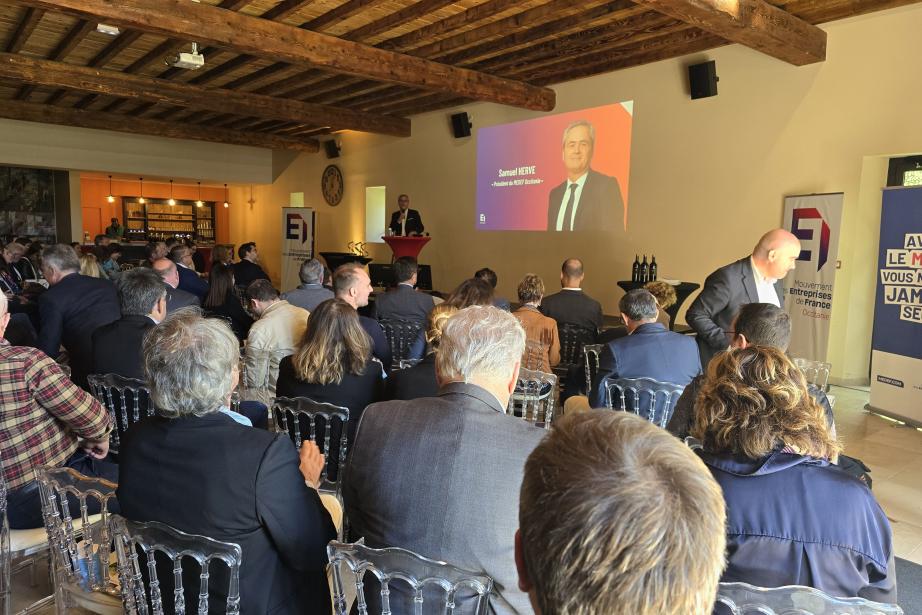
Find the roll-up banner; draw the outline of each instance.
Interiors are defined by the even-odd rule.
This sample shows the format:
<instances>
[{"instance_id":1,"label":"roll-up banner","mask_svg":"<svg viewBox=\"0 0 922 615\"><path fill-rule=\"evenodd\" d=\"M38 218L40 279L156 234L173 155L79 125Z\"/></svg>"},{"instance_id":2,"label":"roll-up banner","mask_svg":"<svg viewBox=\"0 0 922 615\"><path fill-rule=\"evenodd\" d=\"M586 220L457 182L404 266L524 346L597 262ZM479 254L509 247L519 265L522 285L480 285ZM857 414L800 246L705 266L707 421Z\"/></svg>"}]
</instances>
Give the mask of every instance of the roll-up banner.
<instances>
[{"instance_id":1,"label":"roll-up banner","mask_svg":"<svg viewBox=\"0 0 922 615\"><path fill-rule=\"evenodd\" d=\"M922 424L922 187L884 188L882 202L877 286L872 343L870 405L874 411L910 421L915 424Z\"/></svg>"},{"instance_id":2,"label":"roll-up banner","mask_svg":"<svg viewBox=\"0 0 922 615\"><path fill-rule=\"evenodd\" d=\"M301 263L314 257L314 213L313 209L301 207L282 207L282 259L281 291L286 292L295 288L300 284L299 274Z\"/></svg>"},{"instance_id":3,"label":"roll-up banner","mask_svg":"<svg viewBox=\"0 0 922 615\"><path fill-rule=\"evenodd\" d=\"M785 309L791 318L792 336L789 351L790 356L825 362L828 349L831 311L835 280L844 193L786 196L784 211L784 226L801 240L801 251L794 270L784 279Z\"/></svg>"}]
</instances>

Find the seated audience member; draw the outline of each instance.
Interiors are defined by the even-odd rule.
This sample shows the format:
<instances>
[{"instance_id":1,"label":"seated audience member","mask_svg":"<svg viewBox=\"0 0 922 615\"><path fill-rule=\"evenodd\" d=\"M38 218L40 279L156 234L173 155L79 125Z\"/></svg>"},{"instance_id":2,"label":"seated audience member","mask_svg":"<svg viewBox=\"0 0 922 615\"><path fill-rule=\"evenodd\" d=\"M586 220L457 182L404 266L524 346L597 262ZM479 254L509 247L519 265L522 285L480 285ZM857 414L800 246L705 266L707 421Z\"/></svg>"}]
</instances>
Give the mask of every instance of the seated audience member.
<instances>
[{"instance_id":1,"label":"seated audience member","mask_svg":"<svg viewBox=\"0 0 922 615\"><path fill-rule=\"evenodd\" d=\"M507 311L511 311L511 307L510 303L507 299L495 296L495 291L498 281L496 273L492 269L484 268L475 272L474 277L485 281L490 285L494 292L493 305Z\"/></svg>"},{"instance_id":2,"label":"seated audience member","mask_svg":"<svg viewBox=\"0 0 922 615\"><path fill-rule=\"evenodd\" d=\"M282 295L283 299L292 304L312 312L320 302L333 298L334 293L323 286L324 267L322 263L315 258L302 262L299 272L300 286Z\"/></svg>"},{"instance_id":3,"label":"seated audience member","mask_svg":"<svg viewBox=\"0 0 922 615\"><path fill-rule=\"evenodd\" d=\"M868 487L833 464L841 448L829 430L823 410L807 390L803 375L779 349L756 346L720 353L710 363L697 397L692 435L704 445L700 455L720 485L727 503L728 565L721 581L738 581L764 587L805 584L837 597L860 597L884 603L896 603L896 577L890 524Z\"/></svg>"},{"instance_id":4,"label":"seated audience member","mask_svg":"<svg viewBox=\"0 0 922 615\"><path fill-rule=\"evenodd\" d=\"M233 264L235 282L239 287L248 288L253 281L261 279L268 281L269 277L258 263L258 253L255 242L248 242L241 245L238 249L239 262Z\"/></svg>"},{"instance_id":5,"label":"seated audience member","mask_svg":"<svg viewBox=\"0 0 922 615\"><path fill-rule=\"evenodd\" d=\"M190 253L193 266L193 270L201 274L207 273L205 258L201 252L197 250L197 246L195 242L192 238L188 238L183 242Z\"/></svg>"},{"instance_id":6,"label":"seated audience member","mask_svg":"<svg viewBox=\"0 0 922 615\"><path fill-rule=\"evenodd\" d=\"M94 238L94 247L107 247L111 241L111 238L104 234L97 234Z\"/></svg>"},{"instance_id":7,"label":"seated audience member","mask_svg":"<svg viewBox=\"0 0 922 615\"><path fill-rule=\"evenodd\" d=\"M601 304L584 293L581 286L585 276L582 262L578 259L572 258L563 262L560 279L562 291L543 298L540 310L544 315L555 320L559 324L570 324L579 326L589 330L595 335L603 326L603 316Z\"/></svg>"},{"instance_id":8,"label":"seated audience member","mask_svg":"<svg viewBox=\"0 0 922 615\"><path fill-rule=\"evenodd\" d=\"M200 300L196 295L178 288L180 281L177 264L167 258L159 258L153 262L152 267L155 271L159 273L163 279L167 292L167 312L171 313L179 309L192 306L195 307L200 307Z\"/></svg>"},{"instance_id":9,"label":"seated audience member","mask_svg":"<svg viewBox=\"0 0 922 615\"><path fill-rule=\"evenodd\" d=\"M693 452L657 427L635 415L597 410L562 418L528 457L521 488L516 553L520 589L529 593L535 614L578 613L584 615L711 615L724 562L726 510L720 488Z\"/></svg>"},{"instance_id":10,"label":"seated audience member","mask_svg":"<svg viewBox=\"0 0 922 615\"><path fill-rule=\"evenodd\" d=\"M434 304L433 296L414 290L417 282L418 265L416 259L411 257L400 257L393 263L393 271L396 284L396 288L386 293L376 295L375 302L375 310L378 320L398 320L411 321L424 324L427 316Z\"/></svg>"},{"instance_id":11,"label":"seated audience member","mask_svg":"<svg viewBox=\"0 0 922 615\"><path fill-rule=\"evenodd\" d=\"M201 302L208 293L209 287L208 283L200 278L194 268L191 251L184 244L180 243L170 248L169 258L176 264L179 281L178 288L196 296Z\"/></svg>"},{"instance_id":12,"label":"seated audience member","mask_svg":"<svg viewBox=\"0 0 922 615\"><path fill-rule=\"evenodd\" d=\"M664 325L668 329L670 329L670 317L666 310L673 306L677 300L677 296L673 285L661 280L655 280L644 285L644 289L650 292L654 297L657 303L658 311L657 321Z\"/></svg>"},{"instance_id":13,"label":"seated audience member","mask_svg":"<svg viewBox=\"0 0 922 615\"><path fill-rule=\"evenodd\" d=\"M238 376L238 343L226 323L188 311L171 315L146 337L143 352L145 373L158 414L127 430L120 457L118 499L125 517L139 521L158 521L185 532L239 544L244 554L240 575L240 612L329 615L332 608L324 569L326 544L337 536L334 527L315 490L324 461L313 441L304 442L299 455L287 436L245 426L227 411ZM215 565L209 585L210 604L222 607L226 601L226 568ZM199 590L198 572L187 567L187 604L196 604L190 592ZM171 567L160 571L161 589L168 596L173 593Z\"/></svg>"},{"instance_id":14,"label":"seated audience member","mask_svg":"<svg viewBox=\"0 0 922 615\"><path fill-rule=\"evenodd\" d=\"M235 291L233 269L217 261L211 266L209 291L204 301L203 307L208 316L218 316L228 320L235 335L241 341L245 340L254 321L252 317L247 313Z\"/></svg>"},{"instance_id":15,"label":"seated audience member","mask_svg":"<svg viewBox=\"0 0 922 615\"><path fill-rule=\"evenodd\" d=\"M651 292L641 289L634 289L625 294L618 303L622 319L626 326L629 335L610 342L603 348L599 358L599 366L589 398L591 408L606 407L607 395L604 382L605 378L650 378L660 381L684 386L702 372L697 346L692 338L670 331L657 321L657 304Z\"/></svg>"},{"instance_id":16,"label":"seated audience member","mask_svg":"<svg viewBox=\"0 0 922 615\"><path fill-rule=\"evenodd\" d=\"M180 240L174 235L166 239L165 244L167 251L168 255L171 249L180 243Z\"/></svg>"},{"instance_id":17,"label":"seated audience member","mask_svg":"<svg viewBox=\"0 0 922 615\"><path fill-rule=\"evenodd\" d=\"M220 263L226 266L229 266L233 264L233 253L230 247L226 245L215 245L211 252L211 265Z\"/></svg>"},{"instance_id":18,"label":"seated audience member","mask_svg":"<svg viewBox=\"0 0 922 615\"><path fill-rule=\"evenodd\" d=\"M514 542L519 489L525 459L542 438L544 430L504 413L517 379L519 361L524 350L525 334L519 322L509 313L491 306L465 308L450 318L444 327L436 356L436 371L440 388L438 397L377 403L366 408L358 430L345 477L343 494L353 540L363 536L368 547L396 546L467 569L483 571L494 579L496 591L490 596L490 612L500 615L531 612L527 595L516 588ZM395 613L411 612L412 596L396 584L391 586L390 604Z\"/></svg>"},{"instance_id":19,"label":"seated audience member","mask_svg":"<svg viewBox=\"0 0 922 615\"><path fill-rule=\"evenodd\" d=\"M38 348L50 357L57 358L62 345L68 353L72 380L83 388L88 387L86 377L92 367L93 356L91 334L98 328L121 317L115 286L109 281L90 277L79 274L80 263L75 252L65 244L50 245L44 252L42 263L42 272L50 287L39 297L39 313L41 325L38 338Z\"/></svg>"},{"instance_id":20,"label":"seated audience member","mask_svg":"<svg viewBox=\"0 0 922 615\"><path fill-rule=\"evenodd\" d=\"M361 308L367 306L372 288L369 275L365 268L358 263L347 263L338 267L332 279L333 289L336 298L345 301L357 311ZM379 322L372 318L359 314L359 323L372 340L372 354L380 360L386 370L390 369L392 361L392 354L390 345Z\"/></svg>"},{"instance_id":21,"label":"seated audience member","mask_svg":"<svg viewBox=\"0 0 922 615\"><path fill-rule=\"evenodd\" d=\"M347 407L349 411L348 439L351 444L358 423L366 406L383 398L384 372L381 363L372 356L370 340L358 322L358 314L348 303L339 299L331 299L321 303L311 315L310 322L294 354L283 358L279 364L276 397L306 397L312 400Z\"/></svg>"},{"instance_id":22,"label":"seated audience member","mask_svg":"<svg viewBox=\"0 0 922 615\"><path fill-rule=\"evenodd\" d=\"M521 322L526 334L526 351L522 362L524 367L550 373L552 367L560 363L560 345L557 328L557 323L552 319L542 315L539 310L544 293L544 284L540 277L535 274L527 274L518 285L517 293L519 302L523 305L512 314ZM539 356L531 356L528 347L529 341L540 346L541 350Z\"/></svg>"},{"instance_id":23,"label":"seated audience member","mask_svg":"<svg viewBox=\"0 0 922 615\"><path fill-rule=\"evenodd\" d=\"M144 379L141 354L141 347L145 335L166 316L166 290L159 274L147 268L137 268L123 273L116 284L122 317L118 320L98 328L92 334L93 362L93 373L102 374L112 373L140 380Z\"/></svg>"},{"instance_id":24,"label":"seated audience member","mask_svg":"<svg viewBox=\"0 0 922 615\"><path fill-rule=\"evenodd\" d=\"M456 307L443 303L434 307L430 312L427 324L426 336L427 354L420 362L412 367L392 372L387 379L387 399L408 400L426 397L435 397L438 393L438 385L435 369L436 356L442 331L449 318L459 311Z\"/></svg>"},{"instance_id":25,"label":"seated audience member","mask_svg":"<svg viewBox=\"0 0 922 615\"><path fill-rule=\"evenodd\" d=\"M90 253L88 254L84 254L79 258L80 266L79 273L84 276L100 279L109 280L109 277L104 272L96 255Z\"/></svg>"},{"instance_id":26,"label":"seated audience member","mask_svg":"<svg viewBox=\"0 0 922 615\"><path fill-rule=\"evenodd\" d=\"M163 241L149 241L145 248L145 265L152 267L154 262L167 256L168 252L166 245Z\"/></svg>"},{"instance_id":27,"label":"seated audience member","mask_svg":"<svg viewBox=\"0 0 922 615\"><path fill-rule=\"evenodd\" d=\"M251 283L246 291L251 311L257 318L251 327L246 342L245 358L246 376L245 386L249 389L255 389L271 396L275 395L276 380L281 359L295 352L304 335L310 313L281 299L278 292L268 280L259 279Z\"/></svg>"},{"instance_id":28,"label":"seated audience member","mask_svg":"<svg viewBox=\"0 0 922 615\"><path fill-rule=\"evenodd\" d=\"M792 329L789 315L782 309L774 305L766 303L750 303L742 306L732 323L731 348L743 349L753 345L773 347L785 353L790 343ZM673 414L667 425L667 430L682 439L689 435L694 416L694 406L697 395L705 376L702 374L693 379L686 387L676 404ZM813 385L808 385L809 392L824 409L829 427L835 437L835 428L833 411L825 392Z\"/></svg>"},{"instance_id":29,"label":"seated audience member","mask_svg":"<svg viewBox=\"0 0 922 615\"><path fill-rule=\"evenodd\" d=\"M25 278L38 280L42 278L40 267L42 254L45 246L39 241L33 241L28 246L25 254L18 264Z\"/></svg>"},{"instance_id":30,"label":"seated audience member","mask_svg":"<svg viewBox=\"0 0 922 615\"><path fill-rule=\"evenodd\" d=\"M459 310L475 305L484 306L493 305L493 293L492 288L484 279L470 278L465 280L455 288L444 303ZM426 351L426 330L422 329L408 351L407 358L416 360L424 358Z\"/></svg>"},{"instance_id":31,"label":"seated audience member","mask_svg":"<svg viewBox=\"0 0 922 615\"><path fill-rule=\"evenodd\" d=\"M38 275L30 262L24 257L27 249L23 244L16 242L11 242L5 246L2 261L0 264L0 279L4 278L5 274L10 276L15 283L21 287L24 287L28 281L37 279ZM6 283L0 280L0 288L6 290Z\"/></svg>"},{"instance_id":32,"label":"seated audience member","mask_svg":"<svg viewBox=\"0 0 922 615\"><path fill-rule=\"evenodd\" d=\"M12 529L40 528L43 524L38 483L34 479L34 469L41 467L70 467L85 475L105 478L114 482L118 479L118 467L105 460L108 450L108 436L112 426L108 413L96 399L70 381L60 366L39 350L10 345L3 337L9 318L6 296L0 293L0 395L0 430L4 436L0 440L3 480L7 490L7 518Z\"/></svg>"},{"instance_id":33,"label":"seated audience member","mask_svg":"<svg viewBox=\"0 0 922 615\"><path fill-rule=\"evenodd\" d=\"M120 272L120 267L119 263L122 253L122 249L120 245L116 243L110 243L107 252L107 256L102 262L101 266L104 273L111 279L115 279Z\"/></svg>"}]
</instances>

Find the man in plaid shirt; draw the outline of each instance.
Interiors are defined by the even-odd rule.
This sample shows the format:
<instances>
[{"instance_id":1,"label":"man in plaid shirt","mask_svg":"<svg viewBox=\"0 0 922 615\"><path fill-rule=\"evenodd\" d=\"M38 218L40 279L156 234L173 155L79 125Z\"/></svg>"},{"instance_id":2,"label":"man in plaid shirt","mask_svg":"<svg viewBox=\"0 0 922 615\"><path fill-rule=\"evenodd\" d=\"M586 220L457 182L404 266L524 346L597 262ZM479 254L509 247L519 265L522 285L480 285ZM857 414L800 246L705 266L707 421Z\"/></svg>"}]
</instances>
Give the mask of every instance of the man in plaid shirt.
<instances>
[{"instance_id":1,"label":"man in plaid shirt","mask_svg":"<svg viewBox=\"0 0 922 615\"><path fill-rule=\"evenodd\" d=\"M85 475L101 477L117 483L118 466L106 460L112 423L108 413L96 399L71 382L60 366L40 351L32 348L12 346L2 337L9 320L6 296L0 293L0 422L0 460L4 480L8 490L8 517L11 528L20 529L42 527L39 491L32 471L40 466L70 467Z\"/></svg>"}]
</instances>

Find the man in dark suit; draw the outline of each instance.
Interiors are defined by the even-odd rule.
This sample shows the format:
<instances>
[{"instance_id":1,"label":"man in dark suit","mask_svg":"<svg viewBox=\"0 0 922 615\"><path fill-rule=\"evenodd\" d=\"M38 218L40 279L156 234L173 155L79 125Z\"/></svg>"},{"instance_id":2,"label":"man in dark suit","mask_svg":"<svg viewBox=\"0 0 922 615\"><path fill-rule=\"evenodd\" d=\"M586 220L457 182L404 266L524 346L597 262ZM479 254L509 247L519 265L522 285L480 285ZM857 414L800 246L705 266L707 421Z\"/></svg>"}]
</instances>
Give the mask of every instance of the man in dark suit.
<instances>
[{"instance_id":1,"label":"man in dark suit","mask_svg":"<svg viewBox=\"0 0 922 615\"><path fill-rule=\"evenodd\" d=\"M566 127L563 136L563 160L567 173L567 179L550 191L548 202L548 231L623 231L624 207L620 187L617 179L590 169L595 143L595 133L593 125L585 120L579 120Z\"/></svg>"},{"instance_id":2,"label":"man in dark suit","mask_svg":"<svg viewBox=\"0 0 922 615\"><path fill-rule=\"evenodd\" d=\"M333 285L335 297L344 300L356 310L361 307L367 306L372 288L368 272L358 263L347 263L337 268L333 275ZM392 361L392 350L380 323L375 319L359 314L360 323L362 327L372 340L372 354L381 361L386 371L390 369Z\"/></svg>"},{"instance_id":3,"label":"man in dark suit","mask_svg":"<svg viewBox=\"0 0 922 615\"><path fill-rule=\"evenodd\" d=\"M72 381L83 388L87 388L87 376L92 367L92 333L99 327L114 321L121 316L115 287L110 281L86 276L79 274L80 263L76 253L69 245L57 244L45 249L42 260L42 272L50 288L39 297L39 317L41 325L38 337L38 348L51 358L56 358L62 345L68 353Z\"/></svg>"},{"instance_id":4,"label":"man in dark suit","mask_svg":"<svg viewBox=\"0 0 922 615\"><path fill-rule=\"evenodd\" d=\"M209 284L198 275L194 269L194 265L191 250L183 244L177 244L170 249L169 257L176 265L179 278L178 289L194 294L198 298L200 302L203 302L209 290Z\"/></svg>"},{"instance_id":5,"label":"man in dark suit","mask_svg":"<svg viewBox=\"0 0 922 615\"><path fill-rule=\"evenodd\" d=\"M495 307L474 306L461 311L448 321L442 334L437 362L439 397L371 404L363 413L344 480L344 498L354 540L362 536L370 547L397 546L471 570L483 571L495 580L495 591L490 597L490 612L500 615L531 612L527 595L517 588L514 558L514 536L517 525L518 497L524 462L545 431L503 412L515 387L526 335L514 316ZM412 613L412 596L396 584L391 586L391 605L395 613Z\"/></svg>"},{"instance_id":6,"label":"man in dark suit","mask_svg":"<svg viewBox=\"0 0 922 615\"><path fill-rule=\"evenodd\" d=\"M398 202L399 210L393 213L390 221L389 228L392 234L400 236L420 235L424 232L424 227L419 212L413 209L409 209L409 197L405 193L398 196Z\"/></svg>"},{"instance_id":7,"label":"man in dark suit","mask_svg":"<svg viewBox=\"0 0 922 615\"><path fill-rule=\"evenodd\" d=\"M562 288L560 292L544 297L539 308L542 314L556 320L558 324L573 324L589 330L594 335L601 329L603 322L603 313L600 303L583 292L581 286L585 276L582 262L576 258L569 258L562 264L560 280Z\"/></svg>"},{"instance_id":8,"label":"man in dark suit","mask_svg":"<svg viewBox=\"0 0 922 615\"><path fill-rule=\"evenodd\" d=\"M318 259L310 259L302 262L299 270L300 286L283 294L282 298L291 304L311 312L322 302L334 297L334 292L323 286L325 267Z\"/></svg>"},{"instance_id":9,"label":"man in dark suit","mask_svg":"<svg viewBox=\"0 0 922 615\"><path fill-rule=\"evenodd\" d=\"M762 236L751 255L723 267L708 276L701 292L686 312L686 322L696 332L702 364L706 370L708 362L717 352L727 349L731 338L730 326L742 305L750 303L769 303L783 308L782 279L793 269L800 252L800 241L791 233L783 229L775 229Z\"/></svg>"},{"instance_id":10,"label":"man in dark suit","mask_svg":"<svg viewBox=\"0 0 922 615\"><path fill-rule=\"evenodd\" d=\"M238 249L238 256L240 260L233 265L235 284L238 288L246 289L252 282L258 279L270 280L268 276L258 263L258 251L254 242L248 242L241 245Z\"/></svg>"},{"instance_id":11,"label":"man in dark suit","mask_svg":"<svg viewBox=\"0 0 922 615\"><path fill-rule=\"evenodd\" d=\"M168 258L161 258L154 261L152 268L155 271L162 277L167 293L167 313L171 313L179 309L186 307L200 307L201 303L198 297L191 293L178 288L179 282L178 266Z\"/></svg>"},{"instance_id":12,"label":"man in dark suit","mask_svg":"<svg viewBox=\"0 0 922 615\"><path fill-rule=\"evenodd\" d=\"M144 376L142 367L141 348L144 337L153 327L165 318L167 312L166 299L167 293L161 277L149 268L136 268L122 273L117 282L117 288L122 318L97 329L92 333L93 353L93 372L99 374L114 373L125 377L143 380Z\"/></svg>"},{"instance_id":13,"label":"man in dark suit","mask_svg":"<svg viewBox=\"0 0 922 615\"><path fill-rule=\"evenodd\" d=\"M118 498L123 516L136 521L158 521L185 532L239 544L243 552L239 589L241 613L330 615L331 603L325 572L326 544L336 537L334 526L316 490L324 459L314 443L307 440L299 453L287 435L255 429L239 422L242 418L226 409L238 378L238 342L225 322L189 313L170 316L147 335L143 349L145 372L158 413L127 430L120 455ZM227 592L225 567L215 565L209 585L210 604L224 606ZM162 591L168 604L173 593L171 568L166 561L160 576ZM199 584L195 569L183 585L197 592Z\"/></svg>"},{"instance_id":14,"label":"man in dark suit","mask_svg":"<svg viewBox=\"0 0 922 615\"><path fill-rule=\"evenodd\" d=\"M648 290L636 289L628 292L620 299L619 308L629 335L613 340L604 347L599 358L599 366L590 395L590 406L594 408L606 407L607 395L604 384L605 378L648 378L684 386L702 371L695 342L690 337L670 331L661 323L657 322L658 308L655 298Z\"/></svg>"},{"instance_id":15,"label":"man in dark suit","mask_svg":"<svg viewBox=\"0 0 922 615\"><path fill-rule=\"evenodd\" d=\"M433 296L414 290L417 282L418 265L416 259L412 257L400 257L394 262L393 267L394 276L397 283L396 288L386 293L377 295L375 299L375 312L378 320L402 320L418 322L424 324L428 314L434 304Z\"/></svg>"}]
</instances>

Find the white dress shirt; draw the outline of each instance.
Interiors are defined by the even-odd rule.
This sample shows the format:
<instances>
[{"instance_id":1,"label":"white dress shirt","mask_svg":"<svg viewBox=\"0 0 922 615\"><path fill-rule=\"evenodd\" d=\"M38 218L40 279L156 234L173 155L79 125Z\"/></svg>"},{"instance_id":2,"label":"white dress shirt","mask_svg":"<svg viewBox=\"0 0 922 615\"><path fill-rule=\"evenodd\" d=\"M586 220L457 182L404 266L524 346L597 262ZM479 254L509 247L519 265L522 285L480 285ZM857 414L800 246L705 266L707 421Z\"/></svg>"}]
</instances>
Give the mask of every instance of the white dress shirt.
<instances>
[{"instance_id":1,"label":"white dress shirt","mask_svg":"<svg viewBox=\"0 0 922 615\"><path fill-rule=\"evenodd\" d=\"M764 276L757 267L752 258L750 256L750 262L754 275L759 303L768 303L777 307L781 307L777 292L774 285L777 280Z\"/></svg>"}]
</instances>

